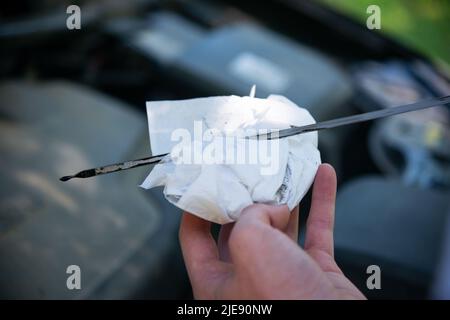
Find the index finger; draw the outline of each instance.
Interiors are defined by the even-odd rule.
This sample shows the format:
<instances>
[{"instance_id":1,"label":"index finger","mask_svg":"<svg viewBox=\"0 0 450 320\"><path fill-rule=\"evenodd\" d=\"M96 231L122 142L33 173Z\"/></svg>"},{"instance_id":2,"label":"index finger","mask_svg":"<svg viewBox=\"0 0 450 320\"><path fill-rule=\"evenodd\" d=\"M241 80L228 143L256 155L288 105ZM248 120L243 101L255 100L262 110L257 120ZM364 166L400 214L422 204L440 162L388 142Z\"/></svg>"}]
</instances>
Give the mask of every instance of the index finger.
<instances>
[{"instance_id":1,"label":"index finger","mask_svg":"<svg viewBox=\"0 0 450 320\"><path fill-rule=\"evenodd\" d=\"M208 291L213 292L214 288L222 278L221 276L228 272L229 268L226 264L219 260L219 255L216 243L210 232L211 223L192 214L184 212L181 221L179 232L179 238L183 256L191 283L194 291L194 295L199 295L203 296L208 295Z\"/></svg>"}]
</instances>

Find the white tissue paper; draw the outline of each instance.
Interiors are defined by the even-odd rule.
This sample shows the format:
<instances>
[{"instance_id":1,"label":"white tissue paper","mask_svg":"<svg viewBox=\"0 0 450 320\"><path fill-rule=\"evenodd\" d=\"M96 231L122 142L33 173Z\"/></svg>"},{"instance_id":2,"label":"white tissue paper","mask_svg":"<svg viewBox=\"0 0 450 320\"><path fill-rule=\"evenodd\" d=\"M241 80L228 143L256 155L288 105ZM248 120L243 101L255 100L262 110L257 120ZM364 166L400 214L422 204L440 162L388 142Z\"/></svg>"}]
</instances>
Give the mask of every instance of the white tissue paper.
<instances>
[{"instance_id":1,"label":"white tissue paper","mask_svg":"<svg viewBox=\"0 0 450 320\"><path fill-rule=\"evenodd\" d=\"M265 99L251 97L224 96L173 101L147 102L147 110L151 147L153 155L169 153L160 164L156 165L140 187L148 189L158 186L165 186L164 193L167 200L176 206L209 221L221 224L229 223L237 219L244 208L254 203L285 204L292 210L300 201L311 186L320 162L320 154L317 148L318 140L317 131L275 140L258 140L242 138L252 130L265 129L282 129L314 123L314 119L306 109L301 108L283 96L272 95ZM215 143L223 148L223 159L212 161L206 159L205 154L216 154L207 150ZM234 144L223 143L223 136L235 137ZM191 163L181 162L181 158L190 152ZM237 159L241 150L245 150L246 158ZM210 135L200 136L208 129L212 130ZM249 160L254 155L257 159Z\"/></svg>"}]
</instances>

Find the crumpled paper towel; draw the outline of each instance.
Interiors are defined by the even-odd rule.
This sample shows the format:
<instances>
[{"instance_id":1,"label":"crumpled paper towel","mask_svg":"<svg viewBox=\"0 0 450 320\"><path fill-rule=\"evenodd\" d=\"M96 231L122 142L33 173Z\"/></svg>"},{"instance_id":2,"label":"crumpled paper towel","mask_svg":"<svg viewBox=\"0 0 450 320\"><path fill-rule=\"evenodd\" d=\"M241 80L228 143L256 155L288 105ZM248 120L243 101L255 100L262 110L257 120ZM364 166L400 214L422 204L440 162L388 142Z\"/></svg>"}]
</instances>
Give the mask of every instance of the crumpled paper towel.
<instances>
[{"instance_id":1,"label":"crumpled paper towel","mask_svg":"<svg viewBox=\"0 0 450 320\"><path fill-rule=\"evenodd\" d=\"M176 146L188 147L196 157L194 144L201 138L195 136L195 121L198 130L199 122L203 130L213 128L224 134L242 137L242 130L251 129L281 129L315 123L314 119L306 109L301 108L283 96L272 95L265 99L250 97L224 96L173 101L165 101L147 102L147 111L152 155L169 153L162 162L156 165L140 187L148 189L158 186L165 186L164 193L167 200L176 206L209 221L221 224L229 223L237 219L244 208L254 203L279 204L287 204L291 210L297 205L311 186L320 162L320 154L317 148L318 140L317 132L312 132L277 140L254 140L253 148L259 148L261 143L265 143L266 158L250 163L230 163L225 161L212 164L198 161L191 164L180 163L180 152L175 152ZM190 134L192 139L183 144L178 140L172 141L171 136L174 130L184 127ZM225 155L248 143L248 139L237 138L234 146L224 146ZM204 151L208 143L203 142L203 147L196 149L198 153ZM248 155L257 152L246 145ZM213 136L209 143L214 142L217 138Z\"/></svg>"}]
</instances>

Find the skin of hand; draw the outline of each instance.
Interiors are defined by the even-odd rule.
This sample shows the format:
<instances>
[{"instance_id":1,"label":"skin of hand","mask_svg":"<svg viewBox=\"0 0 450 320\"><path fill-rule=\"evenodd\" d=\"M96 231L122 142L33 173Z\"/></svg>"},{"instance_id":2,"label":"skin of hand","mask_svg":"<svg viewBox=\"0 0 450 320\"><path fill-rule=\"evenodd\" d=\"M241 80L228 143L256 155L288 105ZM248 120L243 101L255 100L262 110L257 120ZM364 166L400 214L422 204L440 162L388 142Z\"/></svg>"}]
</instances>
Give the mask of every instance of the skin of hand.
<instances>
[{"instance_id":1,"label":"skin of hand","mask_svg":"<svg viewBox=\"0 0 450 320\"><path fill-rule=\"evenodd\" d=\"M299 211L297 206L291 214L286 206L275 206L256 204L247 207L236 222L222 226L217 245L210 231L211 223L188 213L183 213L179 234L184 259L193 290L194 298L199 299L365 299L364 295L346 278L334 260L333 232L336 191L336 174L332 166L323 163L319 168L314 181L311 206L306 226L305 247L301 248L298 244Z\"/></svg>"}]
</instances>

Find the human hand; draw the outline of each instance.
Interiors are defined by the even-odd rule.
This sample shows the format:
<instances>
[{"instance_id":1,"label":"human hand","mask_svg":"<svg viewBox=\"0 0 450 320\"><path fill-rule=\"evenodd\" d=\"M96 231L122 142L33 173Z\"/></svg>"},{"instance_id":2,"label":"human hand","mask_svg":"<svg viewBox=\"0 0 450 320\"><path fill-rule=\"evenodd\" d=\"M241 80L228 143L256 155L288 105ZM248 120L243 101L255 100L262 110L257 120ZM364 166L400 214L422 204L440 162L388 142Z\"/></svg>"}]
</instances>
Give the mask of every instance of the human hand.
<instances>
[{"instance_id":1,"label":"human hand","mask_svg":"<svg viewBox=\"0 0 450 320\"><path fill-rule=\"evenodd\" d=\"M179 236L184 258L195 298L202 299L365 299L363 295L344 275L334 260L333 232L336 189L336 173L330 165L321 165L316 175L313 189L311 209L307 220L305 244L304 250L298 244L298 206L291 214L286 206L272 206L260 204L252 205L244 209L239 219L235 223L222 226L217 245L210 231L211 223L188 213L184 213L180 227Z\"/></svg>"}]
</instances>

